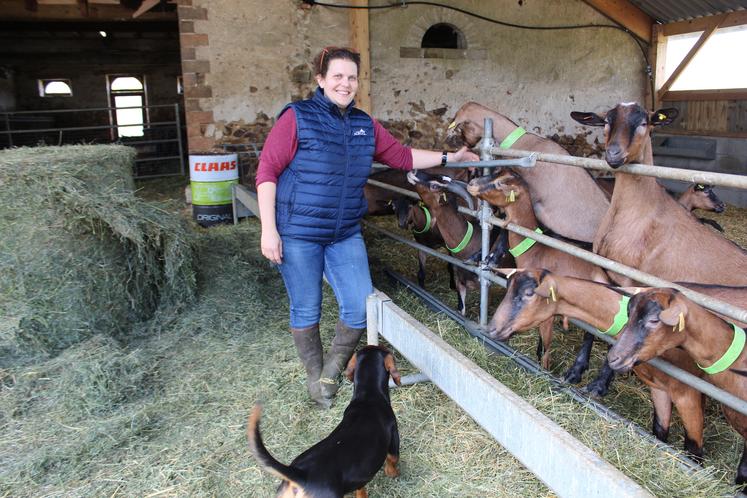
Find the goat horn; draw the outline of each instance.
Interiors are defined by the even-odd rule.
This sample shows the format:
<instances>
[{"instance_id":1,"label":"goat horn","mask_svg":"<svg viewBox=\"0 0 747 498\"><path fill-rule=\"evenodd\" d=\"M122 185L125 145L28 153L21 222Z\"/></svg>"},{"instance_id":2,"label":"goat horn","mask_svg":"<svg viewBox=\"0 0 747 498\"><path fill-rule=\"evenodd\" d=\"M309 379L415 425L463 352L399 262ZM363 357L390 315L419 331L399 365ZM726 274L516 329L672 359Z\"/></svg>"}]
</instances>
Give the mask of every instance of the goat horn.
<instances>
[{"instance_id":1,"label":"goat horn","mask_svg":"<svg viewBox=\"0 0 747 498\"><path fill-rule=\"evenodd\" d=\"M472 196L467 192L466 185L462 182L452 181L447 184L446 189L458 195L463 198L466 202L470 210L474 210L474 201Z\"/></svg>"}]
</instances>

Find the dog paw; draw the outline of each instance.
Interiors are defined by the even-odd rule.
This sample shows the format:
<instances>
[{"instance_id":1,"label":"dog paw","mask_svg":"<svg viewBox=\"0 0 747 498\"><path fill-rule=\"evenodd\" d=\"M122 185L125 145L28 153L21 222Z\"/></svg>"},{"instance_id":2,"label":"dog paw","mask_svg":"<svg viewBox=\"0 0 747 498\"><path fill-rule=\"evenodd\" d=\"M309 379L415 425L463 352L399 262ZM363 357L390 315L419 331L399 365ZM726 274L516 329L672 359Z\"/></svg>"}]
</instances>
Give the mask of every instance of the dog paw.
<instances>
[{"instance_id":1,"label":"dog paw","mask_svg":"<svg viewBox=\"0 0 747 498\"><path fill-rule=\"evenodd\" d=\"M399 477L400 473L397 467L387 462L384 469L385 475L391 478Z\"/></svg>"}]
</instances>

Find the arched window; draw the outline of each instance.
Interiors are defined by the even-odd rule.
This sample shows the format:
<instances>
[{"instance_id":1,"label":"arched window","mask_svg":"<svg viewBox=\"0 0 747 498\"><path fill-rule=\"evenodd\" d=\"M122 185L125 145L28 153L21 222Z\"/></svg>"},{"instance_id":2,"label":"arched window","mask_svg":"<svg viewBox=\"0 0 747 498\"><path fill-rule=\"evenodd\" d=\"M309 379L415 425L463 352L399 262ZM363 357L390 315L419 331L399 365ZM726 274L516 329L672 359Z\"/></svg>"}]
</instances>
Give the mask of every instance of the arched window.
<instances>
[{"instance_id":1,"label":"arched window","mask_svg":"<svg viewBox=\"0 0 747 498\"><path fill-rule=\"evenodd\" d=\"M423 36L421 43L421 48L435 48L458 49L467 49L466 42L464 35L453 25L445 23L439 23L430 27Z\"/></svg>"},{"instance_id":2,"label":"arched window","mask_svg":"<svg viewBox=\"0 0 747 498\"><path fill-rule=\"evenodd\" d=\"M39 83L40 96L46 97L72 96L72 90L69 80L40 80Z\"/></svg>"},{"instance_id":3,"label":"arched window","mask_svg":"<svg viewBox=\"0 0 747 498\"><path fill-rule=\"evenodd\" d=\"M144 124L146 120L146 109L144 77L140 76L118 75L109 75L108 80L111 105L115 109L113 125L117 125L115 138L122 137L144 137Z\"/></svg>"}]
</instances>

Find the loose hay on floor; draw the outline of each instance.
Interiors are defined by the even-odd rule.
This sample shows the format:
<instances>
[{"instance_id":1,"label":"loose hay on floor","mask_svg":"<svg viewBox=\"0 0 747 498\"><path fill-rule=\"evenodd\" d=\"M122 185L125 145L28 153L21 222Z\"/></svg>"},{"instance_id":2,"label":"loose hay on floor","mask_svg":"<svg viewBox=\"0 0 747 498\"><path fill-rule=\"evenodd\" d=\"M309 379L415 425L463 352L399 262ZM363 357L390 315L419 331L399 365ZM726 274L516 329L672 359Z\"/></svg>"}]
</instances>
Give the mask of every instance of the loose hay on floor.
<instances>
[{"instance_id":1,"label":"loose hay on floor","mask_svg":"<svg viewBox=\"0 0 747 498\"><path fill-rule=\"evenodd\" d=\"M198 277L197 298L169 321L135 323L125 341L97 334L55 357L0 369L0 496L272 496L278 480L260 470L248 452L245 432L247 415L256 399L265 403L262 426L266 446L284 463L332 431L351 396L351 385L346 381L332 410L314 410L305 391L305 376L287 331L288 307L280 275L259 255L259 226L256 220L204 230L194 226ZM707 468L690 476L674 462L626 428L602 421L590 410L552 392L547 384L523 372L506 359L492 355L453 322L431 311L409 293L390 283L380 270L384 262L402 273L415 274L415 253L375 236L368 239L376 286L388 293L398 304L495 377L519 393L571 433L658 496L710 497L728 495L737 455L728 454L721 463L715 457L722 439L734 444L734 434L719 421L708 427ZM389 479L380 472L368 488L372 497L437 497L460 496L521 497L552 496L551 492L434 386L429 383L393 390L392 401L402 436L401 478ZM647 399L631 379L624 379L612 399L634 405L630 411L640 424L648 427L648 410L641 406ZM449 303L455 300L442 273L444 264L430 259L428 287ZM328 346L337 315L332 292L325 286L322 333ZM559 334L555 357L560 371L571 356L573 333ZM536 337L528 335L513 343L532 355ZM395 355L403 375L413 370L399 354Z\"/></svg>"}]
</instances>

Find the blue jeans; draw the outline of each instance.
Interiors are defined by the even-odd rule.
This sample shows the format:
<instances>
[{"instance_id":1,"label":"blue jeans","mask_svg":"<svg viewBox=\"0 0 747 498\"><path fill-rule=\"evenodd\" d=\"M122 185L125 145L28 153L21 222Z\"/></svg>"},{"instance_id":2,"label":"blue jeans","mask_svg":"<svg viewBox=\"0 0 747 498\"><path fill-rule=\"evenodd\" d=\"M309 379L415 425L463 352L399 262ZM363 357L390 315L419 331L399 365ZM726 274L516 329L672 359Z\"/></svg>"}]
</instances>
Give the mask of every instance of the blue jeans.
<instances>
[{"instance_id":1,"label":"blue jeans","mask_svg":"<svg viewBox=\"0 0 747 498\"><path fill-rule=\"evenodd\" d=\"M373 292L365 245L360 232L343 240L325 244L290 238L282 237L283 260L278 267L284 280L290 303L290 327L295 328L304 328L319 323L321 315L322 295L322 276L325 275L334 292L339 308L339 318L347 326L353 328L362 328L366 326L366 297Z\"/></svg>"}]
</instances>

